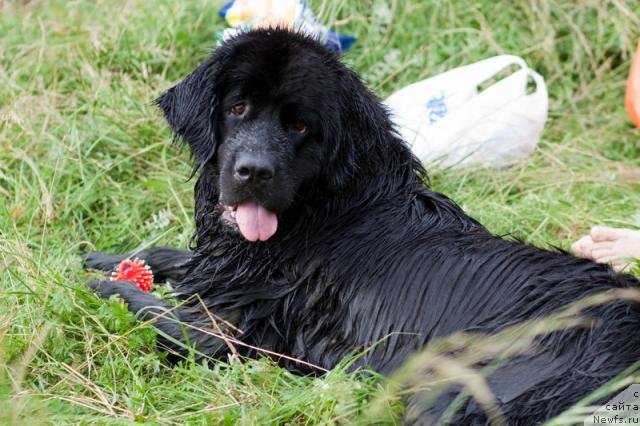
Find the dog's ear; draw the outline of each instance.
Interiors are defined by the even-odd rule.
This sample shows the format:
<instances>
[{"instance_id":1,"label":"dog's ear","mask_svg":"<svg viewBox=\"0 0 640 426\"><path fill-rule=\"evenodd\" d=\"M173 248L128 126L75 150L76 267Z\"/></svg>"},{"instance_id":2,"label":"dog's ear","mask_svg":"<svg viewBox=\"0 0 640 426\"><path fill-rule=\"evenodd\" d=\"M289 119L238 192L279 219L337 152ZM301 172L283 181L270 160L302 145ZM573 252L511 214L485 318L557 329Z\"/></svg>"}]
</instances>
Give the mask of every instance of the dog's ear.
<instances>
[{"instance_id":1,"label":"dog's ear","mask_svg":"<svg viewBox=\"0 0 640 426\"><path fill-rule=\"evenodd\" d=\"M215 86L221 65L218 56L214 54L198 66L195 70L179 83L160 96L155 102L162 110L173 132L187 144L195 161L195 169L198 169L214 156L217 146L217 127L215 123L219 101L216 95Z\"/></svg>"},{"instance_id":2,"label":"dog's ear","mask_svg":"<svg viewBox=\"0 0 640 426\"><path fill-rule=\"evenodd\" d=\"M339 74L339 90L335 97L338 101L339 113L329 123L334 122L330 131L324 130L324 135L331 135L332 140L327 141L326 145L330 151L327 157L328 164L325 168L326 185L334 192L342 192L347 187L354 187L354 180L369 185L367 179L380 174L385 168L385 164L393 160L381 149L387 146L386 139L391 132L389 119L376 96L369 91L357 75L349 69L343 69ZM367 173L371 174L367 178L363 178Z\"/></svg>"}]
</instances>

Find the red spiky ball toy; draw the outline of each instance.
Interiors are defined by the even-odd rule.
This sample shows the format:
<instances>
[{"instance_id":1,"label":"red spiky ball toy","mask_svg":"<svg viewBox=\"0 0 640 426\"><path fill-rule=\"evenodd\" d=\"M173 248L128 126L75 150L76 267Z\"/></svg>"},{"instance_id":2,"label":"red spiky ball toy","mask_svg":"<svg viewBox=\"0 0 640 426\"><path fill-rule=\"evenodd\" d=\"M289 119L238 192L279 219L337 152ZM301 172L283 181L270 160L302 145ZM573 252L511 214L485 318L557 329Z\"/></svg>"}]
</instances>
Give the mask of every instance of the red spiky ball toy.
<instances>
[{"instance_id":1,"label":"red spiky ball toy","mask_svg":"<svg viewBox=\"0 0 640 426\"><path fill-rule=\"evenodd\" d=\"M149 266L145 264L144 260L137 258L130 260L123 260L118 266L111 276L111 280L123 280L130 281L138 287L142 292L150 292L153 286L153 274Z\"/></svg>"}]
</instances>

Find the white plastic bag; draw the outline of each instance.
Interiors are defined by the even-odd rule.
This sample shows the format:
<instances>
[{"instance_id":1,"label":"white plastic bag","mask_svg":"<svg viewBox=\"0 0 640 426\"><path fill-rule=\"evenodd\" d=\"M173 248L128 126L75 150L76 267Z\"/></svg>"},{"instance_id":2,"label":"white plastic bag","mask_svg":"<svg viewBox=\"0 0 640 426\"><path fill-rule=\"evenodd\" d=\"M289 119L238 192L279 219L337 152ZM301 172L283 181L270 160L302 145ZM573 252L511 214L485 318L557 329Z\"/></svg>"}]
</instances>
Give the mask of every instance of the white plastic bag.
<instances>
[{"instance_id":1,"label":"white plastic bag","mask_svg":"<svg viewBox=\"0 0 640 426\"><path fill-rule=\"evenodd\" d=\"M425 164L445 166L462 165L503 166L528 156L536 146L547 118L548 108L548 97L544 79L536 72L528 68L524 60L516 56L502 55L457 68L405 87L391 95L384 103L390 108L397 129L403 138L407 141L418 158ZM495 78L501 71L515 67L517 71L481 90L478 86ZM535 90L528 90L528 83L535 83Z\"/></svg>"}]
</instances>

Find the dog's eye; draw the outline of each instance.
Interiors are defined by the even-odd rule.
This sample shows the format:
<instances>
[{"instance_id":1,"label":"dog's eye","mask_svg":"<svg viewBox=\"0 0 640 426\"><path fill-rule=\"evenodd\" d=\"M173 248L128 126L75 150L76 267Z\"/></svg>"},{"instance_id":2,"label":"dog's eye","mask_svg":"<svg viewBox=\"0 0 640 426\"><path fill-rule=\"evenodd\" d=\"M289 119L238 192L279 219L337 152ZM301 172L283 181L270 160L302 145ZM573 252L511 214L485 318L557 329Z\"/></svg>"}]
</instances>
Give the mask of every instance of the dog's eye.
<instances>
[{"instance_id":1,"label":"dog's eye","mask_svg":"<svg viewBox=\"0 0 640 426\"><path fill-rule=\"evenodd\" d=\"M306 133L307 129L306 124L304 121L298 120L290 124L291 131L292 130L302 134Z\"/></svg>"},{"instance_id":2,"label":"dog's eye","mask_svg":"<svg viewBox=\"0 0 640 426\"><path fill-rule=\"evenodd\" d=\"M245 113L246 109L246 105L243 103L238 103L230 108L229 113L231 115L237 116L241 116Z\"/></svg>"}]
</instances>

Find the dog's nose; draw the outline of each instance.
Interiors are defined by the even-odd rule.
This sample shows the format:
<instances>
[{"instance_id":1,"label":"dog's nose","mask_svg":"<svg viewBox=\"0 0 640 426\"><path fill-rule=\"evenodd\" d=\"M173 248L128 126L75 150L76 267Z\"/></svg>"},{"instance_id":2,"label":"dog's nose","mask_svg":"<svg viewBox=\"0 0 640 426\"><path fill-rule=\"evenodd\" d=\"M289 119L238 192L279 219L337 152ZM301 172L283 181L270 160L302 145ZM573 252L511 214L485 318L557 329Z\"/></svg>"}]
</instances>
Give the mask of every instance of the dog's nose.
<instances>
[{"instance_id":1,"label":"dog's nose","mask_svg":"<svg viewBox=\"0 0 640 426\"><path fill-rule=\"evenodd\" d=\"M274 166L268 159L252 156L245 156L247 155L241 157L237 160L234 168L234 172L236 179L243 182L254 181L265 182L271 180L274 175Z\"/></svg>"}]
</instances>

